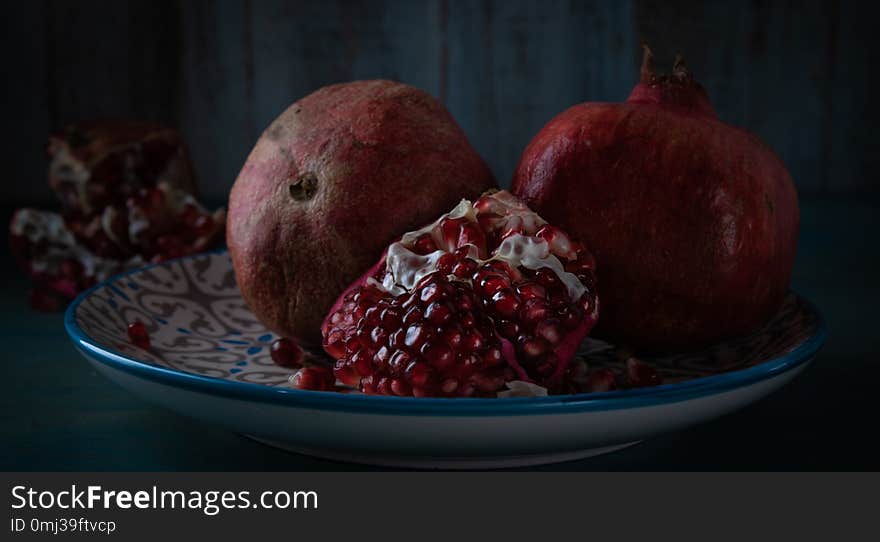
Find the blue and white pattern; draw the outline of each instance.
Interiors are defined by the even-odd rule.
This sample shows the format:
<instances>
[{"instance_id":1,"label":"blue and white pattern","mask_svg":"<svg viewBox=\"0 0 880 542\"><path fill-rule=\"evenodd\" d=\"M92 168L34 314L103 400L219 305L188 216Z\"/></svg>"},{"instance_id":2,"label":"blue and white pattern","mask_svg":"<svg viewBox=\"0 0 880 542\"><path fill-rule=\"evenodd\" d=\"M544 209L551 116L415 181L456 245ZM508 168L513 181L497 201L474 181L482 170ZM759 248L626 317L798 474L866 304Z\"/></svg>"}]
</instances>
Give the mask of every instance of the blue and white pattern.
<instances>
[{"instance_id":1,"label":"blue and white pattern","mask_svg":"<svg viewBox=\"0 0 880 542\"><path fill-rule=\"evenodd\" d=\"M88 294L77 307L74 317L81 330L97 344L130 358L184 372L222 379L269 385L286 385L292 371L277 366L270 360L269 347L276 337L259 322L245 304L236 285L230 259L226 252L203 254L142 269L120 277ZM815 333L820 325L820 318L809 304L792 293L778 314L764 327L748 337L723 343L700 352L649 359L660 371L666 384L743 369L789 353ZM587 339L579 353L591 367L607 367L618 372L622 367L618 353L612 345ZM152 348L146 351L132 345L127 336L127 325L138 320L142 321L149 331ZM323 356L320 352L308 356Z\"/></svg>"}]
</instances>

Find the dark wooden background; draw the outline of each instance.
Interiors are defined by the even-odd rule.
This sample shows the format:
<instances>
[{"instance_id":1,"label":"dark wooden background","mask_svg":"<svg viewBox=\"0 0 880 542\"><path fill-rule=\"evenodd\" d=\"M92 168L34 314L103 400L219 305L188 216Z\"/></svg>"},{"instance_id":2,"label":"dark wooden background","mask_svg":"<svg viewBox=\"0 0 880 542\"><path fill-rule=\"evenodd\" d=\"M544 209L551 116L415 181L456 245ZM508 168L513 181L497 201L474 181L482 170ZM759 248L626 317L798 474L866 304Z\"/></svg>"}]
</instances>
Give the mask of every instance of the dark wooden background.
<instances>
[{"instance_id":1,"label":"dark wooden background","mask_svg":"<svg viewBox=\"0 0 880 542\"><path fill-rule=\"evenodd\" d=\"M803 195L876 193L879 165L874 143L879 107L868 96L875 88L876 18L855 2L658 2L639 0L613 2L460 0L402 1L147 1L53 1L17 2L5 7L6 127L12 166L1 186L7 203L48 201L43 148L47 133L71 120L100 116L125 116L159 120L180 128L189 142L205 193L214 200L224 199L252 145L264 127L291 102L327 83L366 78L394 78L423 88L443 100L503 183L507 182L524 145L547 120L569 106L582 101L623 101L637 78L641 40L653 45L660 65L669 65L676 50L683 52L694 73L707 88L721 118L755 131L783 156Z\"/></svg>"}]
</instances>

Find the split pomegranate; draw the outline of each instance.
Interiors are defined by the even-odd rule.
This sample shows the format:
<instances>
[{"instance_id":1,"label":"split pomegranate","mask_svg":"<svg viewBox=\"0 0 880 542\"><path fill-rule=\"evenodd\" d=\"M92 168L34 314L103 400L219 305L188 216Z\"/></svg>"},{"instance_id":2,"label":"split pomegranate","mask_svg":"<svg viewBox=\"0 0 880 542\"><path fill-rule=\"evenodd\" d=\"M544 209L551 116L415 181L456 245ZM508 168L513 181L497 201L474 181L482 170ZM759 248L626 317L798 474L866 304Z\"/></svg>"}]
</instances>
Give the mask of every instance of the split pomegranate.
<instances>
[{"instance_id":1,"label":"split pomegranate","mask_svg":"<svg viewBox=\"0 0 880 542\"><path fill-rule=\"evenodd\" d=\"M704 90L678 59L671 75L655 75L650 52L646 47L641 79L625 103L587 103L574 106L550 121L526 147L513 178L512 192L550 221L561 226L590 247L601 265L598 274L603 311L595 336L649 353L690 350L750 332L764 323L779 309L786 293L795 254L799 219L797 195L789 174L780 159L754 135L719 121Z\"/></svg>"},{"instance_id":2,"label":"split pomegranate","mask_svg":"<svg viewBox=\"0 0 880 542\"><path fill-rule=\"evenodd\" d=\"M341 382L369 394L454 397L495 396L511 381L534 383L555 392L562 389L571 369L568 363L598 317L599 304L595 292L595 261L588 250L560 229L549 224L506 191L483 194L475 203L465 200L431 224L406 234L389 246L381 260L341 295L321 325L324 349L335 359L335 375Z\"/></svg>"}]
</instances>

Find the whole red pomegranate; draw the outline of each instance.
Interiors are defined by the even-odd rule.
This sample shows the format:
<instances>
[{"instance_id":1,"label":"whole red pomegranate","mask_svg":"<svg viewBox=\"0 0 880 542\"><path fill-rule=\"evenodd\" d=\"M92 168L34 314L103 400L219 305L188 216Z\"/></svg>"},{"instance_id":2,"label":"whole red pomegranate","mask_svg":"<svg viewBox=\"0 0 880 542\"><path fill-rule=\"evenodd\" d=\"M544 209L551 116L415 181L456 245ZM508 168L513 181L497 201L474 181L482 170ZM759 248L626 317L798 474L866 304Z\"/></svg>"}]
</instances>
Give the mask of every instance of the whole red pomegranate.
<instances>
[{"instance_id":1,"label":"whole red pomegranate","mask_svg":"<svg viewBox=\"0 0 880 542\"><path fill-rule=\"evenodd\" d=\"M389 246L380 260L341 295L322 324L324 350L336 360L335 375L343 383L370 394L455 397L492 396L519 393L523 384L540 386L555 391L572 391L570 377L584 371L570 363L576 350L597 319L599 307L595 292L594 259L585 247L545 221L508 192L487 193L474 203L466 200L427 226L407 233ZM508 382L520 384L504 389Z\"/></svg>"},{"instance_id":2,"label":"whole red pomegranate","mask_svg":"<svg viewBox=\"0 0 880 542\"><path fill-rule=\"evenodd\" d=\"M786 168L777 156L754 135L719 121L706 94L678 58L671 75L654 75L650 50L646 49L641 78L626 103L586 103L572 107L549 122L526 147L513 178L512 191L549 220L561 226L590 247L599 262L599 293L604 306L596 335L643 350L662 351L691 349L754 330L776 312L786 293L796 248L799 214L796 192Z\"/></svg>"},{"instance_id":3,"label":"whole red pomegranate","mask_svg":"<svg viewBox=\"0 0 880 542\"><path fill-rule=\"evenodd\" d=\"M293 104L264 132L247 160L231 192L226 235L238 283L245 300L256 316L275 332L305 344L319 345L321 320L341 291L380 256L384 247L402 233L432 219L464 197L475 197L496 184L494 177L447 110L437 100L421 90L394 81L373 80L327 86Z\"/></svg>"}]
</instances>

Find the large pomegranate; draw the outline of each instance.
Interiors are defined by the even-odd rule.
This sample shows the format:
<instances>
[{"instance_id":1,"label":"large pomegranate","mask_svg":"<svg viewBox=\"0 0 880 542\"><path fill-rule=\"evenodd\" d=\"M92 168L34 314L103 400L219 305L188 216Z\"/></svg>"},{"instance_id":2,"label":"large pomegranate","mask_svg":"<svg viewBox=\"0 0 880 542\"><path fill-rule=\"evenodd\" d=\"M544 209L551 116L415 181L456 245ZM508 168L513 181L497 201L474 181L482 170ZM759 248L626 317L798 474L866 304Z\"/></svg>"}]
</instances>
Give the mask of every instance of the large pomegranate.
<instances>
[{"instance_id":1,"label":"large pomegranate","mask_svg":"<svg viewBox=\"0 0 880 542\"><path fill-rule=\"evenodd\" d=\"M582 376L583 368L569 364L576 350L597 319L599 307L595 292L594 259L585 247L545 221L508 192L488 193L472 204L467 199L426 227L407 233L389 246L380 260L341 295L322 324L324 348L336 361L334 374L342 382L370 394L458 397L504 395L518 387L504 388L510 382L533 384L554 391L570 391L571 376Z\"/></svg>"},{"instance_id":2,"label":"large pomegranate","mask_svg":"<svg viewBox=\"0 0 880 542\"><path fill-rule=\"evenodd\" d=\"M567 230L591 248L599 263L599 292L604 308L595 334L642 350L659 351L690 349L749 332L767 320L779 308L787 289L795 253L799 218L797 195L788 172L778 157L754 135L719 121L703 88L695 82L681 60L677 60L671 75L655 75L650 50L646 49L641 78L626 103L586 103L572 107L549 122L526 147L513 178L512 191L543 216Z\"/></svg>"},{"instance_id":3,"label":"large pomegranate","mask_svg":"<svg viewBox=\"0 0 880 542\"><path fill-rule=\"evenodd\" d=\"M255 314L276 333L307 344L320 345L320 322L338 294L381 255L384 246L406 231L432 219L464 197L474 197L497 184L484 161L478 156L453 118L437 100L420 90L397 82L377 80L352 82L325 87L293 104L263 133L244 166L230 194L227 240L241 294Z\"/></svg>"}]
</instances>

